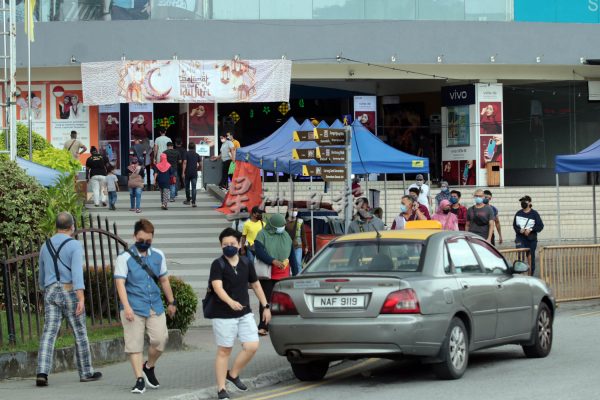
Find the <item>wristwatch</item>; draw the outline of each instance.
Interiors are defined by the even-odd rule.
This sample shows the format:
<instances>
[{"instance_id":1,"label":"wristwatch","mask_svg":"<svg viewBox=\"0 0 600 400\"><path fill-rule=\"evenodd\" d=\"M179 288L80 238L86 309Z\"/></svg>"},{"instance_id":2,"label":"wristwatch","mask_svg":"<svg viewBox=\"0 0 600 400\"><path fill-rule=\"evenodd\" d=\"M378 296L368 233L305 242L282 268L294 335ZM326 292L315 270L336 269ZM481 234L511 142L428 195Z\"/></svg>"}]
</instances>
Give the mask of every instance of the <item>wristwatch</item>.
<instances>
[{"instance_id":1,"label":"wristwatch","mask_svg":"<svg viewBox=\"0 0 600 400\"><path fill-rule=\"evenodd\" d=\"M271 307L272 306L268 303L262 307L265 309L270 309Z\"/></svg>"},{"instance_id":2,"label":"wristwatch","mask_svg":"<svg viewBox=\"0 0 600 400\"><path fill-rule=\"evenodd\" d=\"M167 305L177 306L177 302L175 298L171 303L170 303Z\"/></svg>"}]
</instances>

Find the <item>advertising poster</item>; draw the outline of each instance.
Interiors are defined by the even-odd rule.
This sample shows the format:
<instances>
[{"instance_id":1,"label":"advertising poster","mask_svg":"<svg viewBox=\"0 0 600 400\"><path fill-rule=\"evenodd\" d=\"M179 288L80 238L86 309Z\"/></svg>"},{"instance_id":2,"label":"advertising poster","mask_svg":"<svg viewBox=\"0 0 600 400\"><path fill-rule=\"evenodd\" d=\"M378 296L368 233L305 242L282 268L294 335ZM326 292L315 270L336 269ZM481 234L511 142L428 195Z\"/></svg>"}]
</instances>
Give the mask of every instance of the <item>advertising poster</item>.
<instances>
[{"instance_id":1,"label":"advertising poster","mask_svg":"<svg viewBox=\"0 0 600 400\"><path fill-rule=\"evenodd\" d=\"M130 135L131 142L136 139L140 139L143 141L153 142L153 104L130 104L129 113Z\"/></svg>"},{"instance_id":2,"label":"advertising poster","mask_svg":"<svg viewBox=\"0 0 600 400\"><path fill-rule=\"evenodd\" d=\"M31 97L31 108L32 128L33 132L37 133L46 138L46 91L44 85L31 85L31 93L27 92L28 87L26 83L20 82L16 88L17 96L16 102L17 116L17 121L28 126L28 117L29 97Z\"/></svg>"},{"instance_id":3,"label":"advertising poster","mask_svg":"<svg viewBox=\"0 0 600 400\"><path fill-rule=\"evenodd\" d=\"M81 85L77 84L65 84L63 85L51 85L50 101L51 131L51 144L58 148L62 148L65 142L70 139L70 134L73 130L77 132L78 138L86 147L90 148L90 119L88 106L84 105L84 100Z\"/></svg>"},{"instance_id":4,"label":"advertising poster","mask_svg":"<svg viewBox=\"0 0 600 400\"><path fill-rule=\"evenodd\" d=\"M503 143L503 88L501 84L485 84L481 83L477 85L477 109L479 116L479 124L477 145L478 173L478 185L503 186L504 179L503 172L504 172L503 157L504 148Z\"/></svg>"},{"instance_id":5,"label":"advertising poster","mask_svg":"<svg viewBox=\"0 0 600 400\"><path fill-rule=\"evenodd\" d=\"M210 136L214 135L214 128L215 124L214 119L214 115L215 105L211 103L192 103L188 105L189 119L189 137Z\"/></svg>"},{"instance_id":6,"label":"advertising poster","mask_svg":"<svg viewBox=\"0 0 600 400\"><path fill-rule=\"evenodd\" d=\"M447 118L447 147L470 146L470 133L469 110L469 106L452 106L448 107Z\"/></svg>"},{"instance_id":7,"label":"advertising poster","mask_svg":"<svg viewBox=\"0 0 600 400\"><path fill-rule=\"evenodd\" d=\"M444 161L442 164L442 179L447 182L451 187L460 185L460 182L459 161Z\"/></svg>"},{"instance_id":8,"label":"advertising poster","mask_svg":"<svg viewBox=\"0 0 600 400\"><path fill-rule=\"evenodd\" d=\"M100 152L108 158L110 162L117 170L121 170L120 159L120 143L119 139L120 127L120 107L119 103L114 105L102 106L99 107L99 116L98 120L99 124L98 131L99 148Z\"/></svg>"},{"instance_id":9,"label":"advertising poster","mask_svg":"<svg viewBox=\"0 0 600 400\"><path fill-rule=\"evenodd\" d=\"M461 186L476 186L476 160L469 160L467 161L459 161L459 172L460 176L459 177Z\"/></svg>"},{"instance_id":10,"label":"advertising poster","mask_svg":"<svg viewBox=\"0 0 600 400\"><path fill-rule=\"evenodd\" d=\"M373 133L376 134L377 114L377 96L354 96L354 119L359 121L359 122Z\"/></svg>"}]
</instances>

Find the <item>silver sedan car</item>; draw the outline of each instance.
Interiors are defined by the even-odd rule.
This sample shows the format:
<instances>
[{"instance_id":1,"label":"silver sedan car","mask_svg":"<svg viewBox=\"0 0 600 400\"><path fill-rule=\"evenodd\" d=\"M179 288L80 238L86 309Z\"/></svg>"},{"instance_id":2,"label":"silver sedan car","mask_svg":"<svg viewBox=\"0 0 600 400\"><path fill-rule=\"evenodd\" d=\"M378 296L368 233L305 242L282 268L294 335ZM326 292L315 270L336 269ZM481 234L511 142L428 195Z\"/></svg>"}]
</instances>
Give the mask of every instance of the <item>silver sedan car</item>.
<instances>
[{"instance_id":1,"label":"silver sedan car","mask_svg":"<svg viewBox=\"0 0 600 400\"><path fill-rule=\"evenodd\" d=\"M512 267L494 247L477 236L464 232L416 229L400 231L371 232L342 236L324 247L299 275L276 283L271 300L272 320L270 327L271 340L278 354L287 357L297 378L301 380L320 380L327 372L330 361L371 357L395 359L406 357L418 357L433 365L436 374L443 379L458 379L465 373L470 351L508 344L521 345L527 357L545 357L551 352L555 301L544 281L521 274L530 268L518 260Z\"/></svg>"}]
</instances>

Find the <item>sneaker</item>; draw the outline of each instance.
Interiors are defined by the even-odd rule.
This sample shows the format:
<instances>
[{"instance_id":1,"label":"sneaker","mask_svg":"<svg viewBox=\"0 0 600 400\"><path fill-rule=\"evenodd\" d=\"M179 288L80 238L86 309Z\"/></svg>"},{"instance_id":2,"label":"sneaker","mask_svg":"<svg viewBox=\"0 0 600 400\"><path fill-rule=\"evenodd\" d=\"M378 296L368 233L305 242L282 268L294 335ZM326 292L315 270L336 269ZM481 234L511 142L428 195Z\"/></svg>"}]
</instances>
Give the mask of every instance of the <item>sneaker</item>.
<instances>
[{"instance_id":1,"label":"sneaker","mask_svg":"<svg viewBox=\"0 0 600 400\"><path fill-rule=\"evenodd\" d=\"M228 392L224 389L220 389L222 390L218 391L218 399L221 400L229 400L230 398Z\"/></svg>"},{"instance_id":2,"label":"sneaker","mask_svg":"<svg viewBox=\"0 0 600 400\"><path fill-rule=\"evenodd\" d=\"M41 374L37 374L36 379L36 386L41 387L48 386L48 378L47 374L39 373Z\"/></svg>"},{"instance_id":3,"label":"sneaker","mask_svg":"<svg viewBox=\"0 0 600 400\"><path fill-rule=\"evenodd\" d=\"M147 362L145 362L143 366L143 374L145 382L150 388L155 389L159 388L159 383L155 375L154 371L155 367L149 368L146 366Z\"/></svg>"},{"instance_id":4,"label":"sneaker","mask_svg":"<svg viewBox=\"0 0 600 400\"><path fill-rule=\"evenodd\" d=\"M129 211L133 212L137 210L135 208L131 208L130 207Z\"/></svg>"},{"instance_id":5,"label":"sneaker","mask_svg":"<svg viewBox=\"0 0 600 400\"><path fill-rule=\"evenodd\" d=\"M90 374L80 378L80 382L90 382L100 380L102 377L102 373L97 371L92 374Z\"/></svg>"},{"instance_id":6,"label":"sneaker","mask_svg":"<svg viewBox=\"0 0 600 400\"><path fill-rule=\"evenodd\" d=\"M192 203L192 207L195 208L197 207L196 203Z\"/></svg>"},{"instance_id":7,"label":"sneaker","mask_svg":"<svg viewBox=\"0 0 600 400\"><path fill-rule=\"evenodd\" d=\"M145 385L145 381L143 377L141 377L136 380L136 384L134 386L131 390L131 393L136 393L143 394L145 391L146 390Z\"/></svg>"},{"instance_id":8,"label":"sneaker","mask_svg":"<svg viewBox=\"0 0 600 400\"><path fill-rule=\"evenodd\" d=\"M248 390L248 387L243 383L239 377L239 376L235 378L232 378L228 370L226 377L227 380L235 385L240 391L244 391L244 392Z\"/></svg>"},{"instance_id":9,"label":"sneaker","mask_svg":"<svg viewBox=\"0 0 600 400\"><path fill-rule=\"evenodd\" d=\"M141 209L136 209L136 211L135 212L139 214L140 213L142 212Z\"/></svg>"},{"instance_id":10,"label":"sneaker","mask_svg":"<svg viewBox=\"0 0 600 400\"><path fill-rule=\"evenodd\" d=\"M188 200L186 200L184 201L183 202L184 205L189 205L190 203L190 201Z\"/></svg>"},{"instance_id":11,"label":"sneaker","mask_svg":"<svg viewBox=\"0 0 600 400\"><path fill-rule=\"evenodd\" d=\"M105 207L107 206L107 203L106 202L102 202L102 206Z\"/></svg>"},{"instance_id":12,"label":"sneaker","mask_svg":"<svg viewBox=\"0 0 600 400\"><path fill-rule=\"evenodd\" d=\"M161 206L161 209L163 210L167 210L169 209L165 206Z\"/></svg>"}]
</instances>

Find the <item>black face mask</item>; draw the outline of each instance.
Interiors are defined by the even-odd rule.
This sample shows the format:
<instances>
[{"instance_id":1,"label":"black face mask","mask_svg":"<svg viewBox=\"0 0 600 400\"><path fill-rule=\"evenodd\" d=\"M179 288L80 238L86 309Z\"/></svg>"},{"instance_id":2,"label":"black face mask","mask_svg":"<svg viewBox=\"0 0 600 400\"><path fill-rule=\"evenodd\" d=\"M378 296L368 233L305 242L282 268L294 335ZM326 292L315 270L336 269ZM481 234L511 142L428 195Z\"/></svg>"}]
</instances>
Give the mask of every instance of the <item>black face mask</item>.
<instances>
[{"instance_id":1,"label":"black face mask","mask_svg":"<svg viewBox=\"0 0 600 400\"><path fill-rule=\"evenodd\" d=\"M135 244L136 248L141 252L145 252L151 247L151 243L144 241L136 241Z\"/></svg>"},{"instance_id":2,"label":"black face mask","mask_svg":"<svg viewBox=\"0 0 600 400\"><path fill-rule=\"evenodd\" d=\"M449 208L448 210L444 209L443 212L444 214L448 214L450 212Z\"/></svg>"},{"instance_id":3,"label":"black face mask","mask_svg":"<svg viewBox=\"0 0 600 400\"><path fill-rule=\"evenodd\" d=\"M521 201L521 205L522 209L524 209L528 208L529 204L527 201Z\"/></svg>"}]
</instances>

